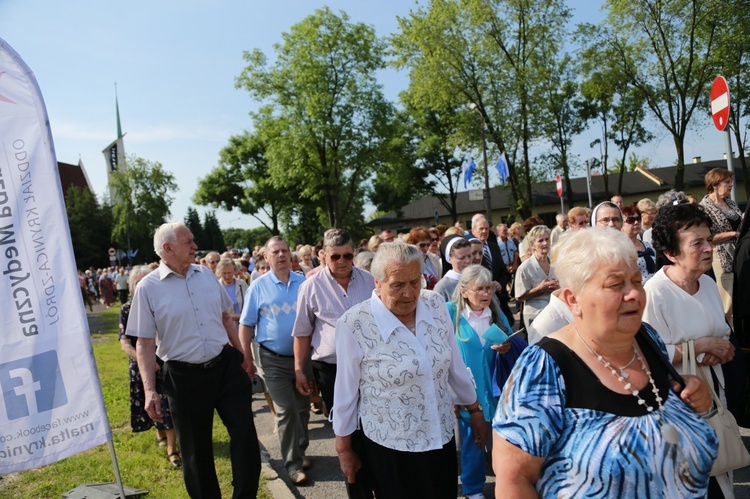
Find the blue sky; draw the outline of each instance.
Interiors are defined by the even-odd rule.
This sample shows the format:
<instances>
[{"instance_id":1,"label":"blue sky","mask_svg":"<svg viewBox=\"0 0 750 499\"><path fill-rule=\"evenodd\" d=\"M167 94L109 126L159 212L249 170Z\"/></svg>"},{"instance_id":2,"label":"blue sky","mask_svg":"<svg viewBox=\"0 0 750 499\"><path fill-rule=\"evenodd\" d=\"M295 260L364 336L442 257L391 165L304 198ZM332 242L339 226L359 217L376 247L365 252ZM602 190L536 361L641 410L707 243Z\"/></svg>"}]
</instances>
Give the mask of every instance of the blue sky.
<instances>
[{"instance_id":1,"label":"blue sky","mask_svg":"<svg viewBox=\"0 0 750 499\"><path fill-rule=\"evenodd\" d=\"M101 151L116 138L115 101L115 81L117 86L126 153L161 162L175 176L179 186L172 208L172 219L183 220L199 178L204 176L215 166L220 150L231 136L251 127L248 113L257 106L245 91L234 89L234 80L243 68L242 51L259 48L272 58L272 47L290 27L325 4L335 11L345 10L353 21L372 24L381 37L397 30L396 16L405 16L417 4L408 0L348 1L260 0L198 2L166 0L117 2L85 0L66 2L47 0L0 0L0 36L16 50L35 73L47 105L58 161L77 164L80 156L97 196L106 190L106 165ZM723 138L705 118L699 132L691 134L686 143L686 162L693 156L717 160L724 152ZM652 125L656 139L636 152L651 159L653 166L672 165L676 158L671 138L662 128ZM388 70L379 75L387 98L395 100L408 83L406 74ZM577 22L601 19L596 7L601 1L570 0ZM222 227L250 228L260 224L248 215L216 211ZM595 137L596 129L577 139L574 150L583 160L599 154L588 146Z\"/></svg>"}]
</instances>

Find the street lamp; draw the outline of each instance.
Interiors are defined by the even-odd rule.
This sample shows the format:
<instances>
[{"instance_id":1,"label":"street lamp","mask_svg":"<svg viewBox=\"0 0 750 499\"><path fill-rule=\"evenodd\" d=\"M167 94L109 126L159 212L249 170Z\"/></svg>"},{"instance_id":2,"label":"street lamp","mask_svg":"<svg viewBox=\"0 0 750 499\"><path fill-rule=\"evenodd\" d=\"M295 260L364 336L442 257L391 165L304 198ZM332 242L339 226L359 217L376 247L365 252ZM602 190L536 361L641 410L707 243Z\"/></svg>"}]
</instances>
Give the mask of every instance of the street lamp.
<instances>
[{"instance_id":1,"label":"street lamp","mask_svg":"<svg viewBox=\"0 0 750 499\"><path fill-rule=\"evenodd\" d=\"M486 218L491 228L492 226L492 213L489 182L489 171L487 157L485 134L485 118L483 113L481 112L476 104L472 102L469 107L480 115L481 119L481 135L482 141L483 159L485 170L485 183L484 194L483 192L486 208Z\"/></svg>"}]
</instances>

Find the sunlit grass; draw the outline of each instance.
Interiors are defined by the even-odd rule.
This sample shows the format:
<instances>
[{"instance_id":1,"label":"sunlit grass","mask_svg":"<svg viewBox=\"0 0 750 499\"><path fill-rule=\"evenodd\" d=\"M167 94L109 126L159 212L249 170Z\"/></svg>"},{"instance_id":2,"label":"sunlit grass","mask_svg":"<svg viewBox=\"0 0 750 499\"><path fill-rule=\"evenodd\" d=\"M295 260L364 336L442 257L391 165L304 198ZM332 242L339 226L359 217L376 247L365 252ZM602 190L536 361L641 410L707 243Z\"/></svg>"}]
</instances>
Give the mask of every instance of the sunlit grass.
<instances>
[{"instance_id":1,"label":"sunlit grass","mask_svg":"<svg viewBox=\"0 0 750 499\"><path fill-rule=\"evenodd\" d=\"M133 433L130 428L128 362L127 356L121 351L118 334L119 308L113 307L103 312L101 324L92 336L96 361L122 479L125 486L149 491L149 498L187 498L180 470L174 469L168 461L165 449L156 445L156 430L138 433ZM62 494L82 484L114 482L115 478L108 445L103 445L47 466L9 475L0 480L0 498L60 498ZM216 467L223 497L231 497L232 493L228 434L217 415L214 426L214 443ZM258 497L271 498L261 477L261 486Z\"/></svg>"}]
</instances>

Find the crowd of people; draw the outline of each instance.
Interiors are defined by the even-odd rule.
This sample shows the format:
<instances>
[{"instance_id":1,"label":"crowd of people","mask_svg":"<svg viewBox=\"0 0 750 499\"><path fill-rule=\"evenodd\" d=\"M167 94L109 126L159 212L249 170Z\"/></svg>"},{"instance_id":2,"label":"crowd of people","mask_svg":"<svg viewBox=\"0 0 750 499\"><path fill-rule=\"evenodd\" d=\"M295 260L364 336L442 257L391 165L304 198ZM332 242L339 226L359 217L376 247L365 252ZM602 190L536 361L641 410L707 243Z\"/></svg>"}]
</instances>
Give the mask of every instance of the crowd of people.
<instances>
[{"instance_id":1,"label":"crowd of people","mask_svg":"<svg viewBox=\"0 0 750 499\"><path fill-rule=\"evenodd\" d=\"M113 304L115 291L122 303L121 343L130 360L132 431L155 429L172 465L183 468L187 492L193 497L219 497L210 440L214 408L230 432L235 497L256 497L260 458L250 404L253 378L262 388L275 420L282 461L292 484L306 483L315 457L308 455L310 411L329 415L349 498L457 497L459 461L462 494L471 499L483 498L488 458L496 475L496 497L733 497L732 470L711 471L720 449L716 435L704 418L717 403L739 415L745 405L746 374L733 324L746 334L745 307L731 306L749 299L744 287L750 225L731 198L732 174L718 168L706 176L707 196L698 204L676 190L626 206L619 195L592 208L574 207L549 229L539 217L493 227L482 213L472 217L471 225L416 227L398 234L388 229L356 243L345 229L329 229L317 244L292 247L278 235L243 256L235 250L198 257L192 235L182 223L165 224L155 233L154 244L160 263L134 268L80 272L82 296ZM696 373L682 370L689 350L696 357Z\"/></svg>"}]
</instances>

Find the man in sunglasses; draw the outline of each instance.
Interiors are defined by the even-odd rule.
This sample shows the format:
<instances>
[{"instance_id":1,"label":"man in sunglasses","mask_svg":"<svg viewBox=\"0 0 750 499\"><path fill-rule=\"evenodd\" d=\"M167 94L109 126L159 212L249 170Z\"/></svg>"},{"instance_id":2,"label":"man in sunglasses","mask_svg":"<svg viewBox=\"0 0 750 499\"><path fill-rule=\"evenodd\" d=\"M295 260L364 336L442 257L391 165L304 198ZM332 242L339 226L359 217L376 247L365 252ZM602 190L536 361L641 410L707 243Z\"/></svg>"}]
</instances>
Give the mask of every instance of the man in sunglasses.
<instances>
[{"instance_id":1,"label":"man in sunglasses","mask_svg":"<svg viewBox=\"0 0 750 499\"><path fill-rule=\"evenodd\" d=\"M313 372L327 410L330 411L333 405L333 390L336 373L336 358L334 334L337 320L351 307L370 298L375 286L373 276L368 272L353 266L354 242L350 234L344 229L330 229L324 235L322 252L325 256L326 267L304 282L300 289L297 302L297 315L293 330L295 363L296 387L301 393L308 396L311 392L311 381L306 374L306 368L311 357Z\"/></svg>"},{"instance_id":2,"label":"man in sunglasses","mask_svg":"<svg viewBox=\"0 0 750 499\"><path fill-rule=\"evenodd\" d=\"M371 298L375 288L374 277L368 272L353 266L354 242L350 234L342 229L330 229L324 235L322 252L325 257L326 266L305 282L300 289L297 305L297 316L293 331L294 343L296 385L301 394L311 394L312 387L306 369L311 360L314 375L327 411L333 410L334 386L337 368L337 360L335 348L335 329L337 321L349 308ZM355 484L346 483L347 494L349 498L372 497L372 486L366 470L359 470ZM363 437L361 430L352 433L352 447L361 452Z\"/></svg>"}]
</instances>

